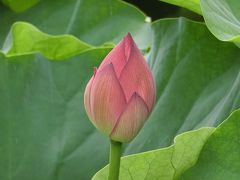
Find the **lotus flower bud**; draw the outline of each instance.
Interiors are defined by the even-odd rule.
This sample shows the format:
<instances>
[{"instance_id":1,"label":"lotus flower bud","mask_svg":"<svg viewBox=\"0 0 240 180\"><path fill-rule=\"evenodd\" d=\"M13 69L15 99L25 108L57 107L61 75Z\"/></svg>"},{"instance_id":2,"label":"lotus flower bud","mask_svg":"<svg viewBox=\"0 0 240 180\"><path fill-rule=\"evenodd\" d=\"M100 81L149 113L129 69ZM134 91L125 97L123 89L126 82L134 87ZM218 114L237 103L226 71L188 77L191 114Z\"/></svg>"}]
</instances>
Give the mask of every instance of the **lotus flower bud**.
<instances>
[{"instance_id":1,"label":"lotus flower bud","mask_svg":"<svg viewBox=\"0 0 240 180\"><path fill-rule=\"evenodd\" d=\"M151 72L143 56L133 40L130 34L128 34L105 58L100 65L98 69L94 68L94 74L91 78L86 87L84 97L85 108L89 118L97 129L106 134L113 140L121 142L128 142L134 138L142 127L153 108L155 100L155 83Z\"/></svg>"}]
</instances>

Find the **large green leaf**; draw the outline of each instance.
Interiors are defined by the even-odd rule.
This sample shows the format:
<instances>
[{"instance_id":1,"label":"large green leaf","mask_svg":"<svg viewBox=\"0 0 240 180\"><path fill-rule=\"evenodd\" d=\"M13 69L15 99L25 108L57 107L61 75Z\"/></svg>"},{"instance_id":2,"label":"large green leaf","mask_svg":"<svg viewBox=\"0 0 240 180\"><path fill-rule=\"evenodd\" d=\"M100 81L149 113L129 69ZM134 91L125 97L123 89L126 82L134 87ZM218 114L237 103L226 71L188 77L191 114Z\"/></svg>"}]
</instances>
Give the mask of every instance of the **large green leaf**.
<instances>
[{"instance_id":1,"label":"large green leaf","mask_svg":"<svg viewBox=\"0 0 240 180\"><path fill-rule=\"evenodd\" d=\"M200 152L203 146L208 138L214 130L214 128L204 128L202 129L185 133L180 135L176 137L175 142L172 146L165 148L161 149L127 156L122 158L121 161L120 175L119 180L157 180L167 180L178 179L183 172L187 169L193 166L196 162ZM106 180L108 177L108 165L94 175L93 180Z\"/></svg>"},{"instance_id":2,"label":"large green leaf","mask_svg":"<svg viewBox=\"0 0 240 180\"><path fill-rule=\"evenodd\" d=\"M219 0L215 1L209 0L201 0L202 11L207 25L211 32L219 39L223 41L230 41L234 42L239 45L240 41L240 5L239 0Z\"/></svg>"},{"instance_id":3,"label":"large green leaf","mask_svg":"<svg viewBox=\"0 0 240 180\"><path fill-rule=\"evenodd\" d=\"M195 180L227 180L225 179L232 180L236 180L240 179L240 155L239 157L240 151L240 141L239 143L240 135L239 131L240 127L240 109L231 115L225 122L220 125L207 141L202 150L196 165L184 174L183 179L190 180L194 179Z\"/></svg>"},{"instance_id":4,"label":"large green leaf","mask_svg":"<svg viewBox=\"0 0 240 180\"><path fill-rule=\"evenodd\" d=\"M0 52L0 95L1 99L0 110L0 152L1 156L0 163L0 179L9 180L16 179L33 180L73 179L80 178L87 179L93 174L106 162L107 156L107 139L100 134L95 130L87 119L83 105L83 99L82 97L85 86L92 73L93 67L98 65L110 49L108 48L93 48L74 37L69 35L55 36L50 36L41 32L33 26L26 23L15 23L12 28L5 44L4 54ZM95 142L99 142L101 146L96 147L90 153L89 151L95 144ZM90 158L97 153L102 154L98 157ZM64 61L54 61L60 59Z\"/></svg>"},{"instance_id":5,"label":"large green leaf","mask_svg":"<svg viewBox=\"0 0 240 180\"><path fill-rule=\"evenodd\" d=\"M131 32L141 49L149 48L151 38L150 23L145 21L146 17L141 11L134 7L118 0L67 0L69 1L61 0L43 0L37 4L37 5L25 12L16 14L4 7L0 7L0 20L1 24L0 33L0 45L1 45L13 22L18 20L30 22L45 32L52 34L71 34L90 44L96 45L100 45L106 42L112 42L117 43L127 32Z\"/></svg>"},{"instance_id":6,"label":"large green leaf","mask_svg":"<svg viewBox=\"0 0 240 180\"><path fill-rule=\"evenodd\" d=\"M180 133L205 126L216 126L221 122L234 110L240 107L240 94L239 90L240 86L240 50L232 44L220 42L210 33L204 24L189 21L181 18L172 20L161 20L154 23L152 28L154 32L153 39L153 43L150 60L150 65L157 83L157 99L155 107L148 121L140 132L136 139L133 140L126 149L125 154L129 154L139 152L145 150L149 150L170 145L175 136Z\"/></svg>"},{"instance_id":7,"label":"large green leaf","mask_svg":"<svg viewBox=\"0 0 240 180\"><path fill-rule=\"evenodd\" d=\"M3 52L5 52L6 56L13 56L26 54L30 54L36 52L38 52L42 54L46 57L50 59L56 60L60 60L80 53L94 48L94 47L87 44L81 41L75 37L70 35L52 36L39 31L38 29L31 25L23 22L18 22L13 25L11 30L4 44L3 48Z\"/></svg>"},{"instance_id":8,"label":"large green leaf","mask_svg":"<svg viewBox=\"0 0 240 180\"><path fill-rule=\"evenodd\" d=\"M220 40L225 41L230 41L236 43L239 47L240 45L240 4L238 0L219 0L215 1L211 0L161 0L161 1L176 5L182 7L186 8L195 12L199 14L203 14L206 24L209 29L213 34L215 36Z\"/></svg>"},{"instance_id":9,"label":"large green leaf","mask_svg":"<svg viewBox=\"0 0 240 180\"><path fill-rule=\"evenodd\" d=\"M240 109L231 115L226 121L216 128L205 128L195 131L191 131L180 135L176 138L176 142L170 147L138 154L123 157L121 161L120 176L120 180L149 180L153 179L170 180L174 179L195 180L238 180L240 176L239 168L240 170L240 145L239 140L240 136L239 132L240 124ZM95 180L105 180L108 176L108 166L99 171L93 178Z\"/></svg>"},{"instance_id":10,"label":"large green leaf","mask_svg":"<svg viewBox=\"0 0 240 180\"><path fill-rule=\"evenodd\" d=\"M78 55L63 61L50 61L38 54L26 55L6 58L0 53L0 88L1 103L0 106L0 152L1 156L0 163L0 179L9 180L51 180L56 179L61 180L87 179L107 161L107 139L95 131L85 114L82 96L86 83L92 72L92 67L97 65L109 50L107 49L95 49ZM100 144L96 146L96 141ZM61 46L65 44L57 44Z\"/></svg>"},{"instance_id":11,"label":"large green leaf","mask_svg":"<svg viewBox=\"0 0 240 180\"><path fill-rule=\"evenodd\" d=\"M169 3L175 5L188 9L199 14L202 14L200 4L200 0L159 0L161 1Z\"/></svg>"},{"instance_id":12,"label":"large green leaf","mask_svg":"<svg viewBox=\"0 0 240 180\"><path fill-rule=\"evenodd\" d=\"M38 2L40 1L38 0L2 0L3 3L8 6L14 11L17 12L21 12L26 10L34 5Z\"/></svg>"}]
</instances>

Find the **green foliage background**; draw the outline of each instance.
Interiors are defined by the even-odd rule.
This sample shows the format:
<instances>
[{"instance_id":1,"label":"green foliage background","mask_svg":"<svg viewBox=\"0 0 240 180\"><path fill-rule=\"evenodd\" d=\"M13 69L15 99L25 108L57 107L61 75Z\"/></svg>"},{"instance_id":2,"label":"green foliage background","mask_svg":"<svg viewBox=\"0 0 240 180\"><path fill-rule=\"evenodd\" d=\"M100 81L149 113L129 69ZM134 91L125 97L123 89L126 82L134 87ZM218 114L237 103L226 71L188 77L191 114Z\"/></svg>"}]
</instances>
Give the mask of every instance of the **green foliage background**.
<instances>
[{"instance_id":1,"label":"green foliage background","mask_svg":"<svg viewBox=\"0 0 240 180\"><path fill-rule=\"evenodd\" d=\"M0 179L7 180L64 180L89 179L101 168L107 164L108 156L108 139L95 130L86 116L83 105L83 94L85 86L92 74L93 67L98 66L105 56L111 49L127 32L131 32L137 44L144 54L154 75L157 86L157 100L155 108L141 132L131 143L125 145L123 155L135 154L123 158L120 175L121 179L217 179L239 179L240 175L239 152L239 127L240 117L238 109L240 105L240 77L239 24L240 18L237 0L220 0L215 3L209 0L194 1L190 0L183 3L179 1L169 0L164 1L186 8L203 15L205 22L197 22L184 18L172 18L162 19L150 22L148 17L140 10L132 5L122 1L114 0L85 0L53 1L49 0L35 1L25 0L17 1L4 0L0 7L0 100ZM95 175L93 179L106 179L108 169L107 166ZM234 112L228 119L224 121L232 112ZM175 136L182 133L174 140Z\"/></svg>"}]
</instances>

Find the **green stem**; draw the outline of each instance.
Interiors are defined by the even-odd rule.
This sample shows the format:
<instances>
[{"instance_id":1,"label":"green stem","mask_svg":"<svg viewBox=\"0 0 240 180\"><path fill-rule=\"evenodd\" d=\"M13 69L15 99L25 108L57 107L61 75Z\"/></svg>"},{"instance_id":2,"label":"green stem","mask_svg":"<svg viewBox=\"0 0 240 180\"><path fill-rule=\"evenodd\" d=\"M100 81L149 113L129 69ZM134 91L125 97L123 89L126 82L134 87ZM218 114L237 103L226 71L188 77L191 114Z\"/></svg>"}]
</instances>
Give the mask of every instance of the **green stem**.
<instances>
[{"instance_id":1,"label":"green stem","mask_svg":"<svg viewBox=\"0 0 240 180\"><path fill-rule=\"evenodd\" d=\"M109 175L108 180L118 180L119 178L120 161L121 153L121 148L122 144L121 142L117 142L112 140L110 140L111 145L110 146L109 166Z\"/></svg>"}]
</instances>

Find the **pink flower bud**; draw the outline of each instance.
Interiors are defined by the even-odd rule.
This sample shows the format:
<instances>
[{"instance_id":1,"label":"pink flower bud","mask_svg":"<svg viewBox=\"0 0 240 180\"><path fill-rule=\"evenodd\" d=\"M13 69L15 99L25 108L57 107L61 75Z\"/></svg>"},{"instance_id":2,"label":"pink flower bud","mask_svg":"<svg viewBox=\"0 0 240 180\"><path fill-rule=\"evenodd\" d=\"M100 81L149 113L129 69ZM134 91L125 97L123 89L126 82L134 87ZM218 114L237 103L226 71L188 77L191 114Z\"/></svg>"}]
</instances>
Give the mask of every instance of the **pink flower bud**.
<instances>
[{"instance_id":1,"label":"pink flower bud","mask_svg":"<svg viewBox=\"0 0 240 180\"><path fill-rule=\"evenodd\" d=\"M130 34L128 34L105 58L100 65L98 69L94 69L94 74L88 83L85 90L84 99L85 108L88 115L94 126L102 132L108 135L113 140L121 142L127 142L133 139L137 134L143 125L152 110L155 100L155 83L151 72L143 56L133 40Z\"/></svg>"}]
</instances>

